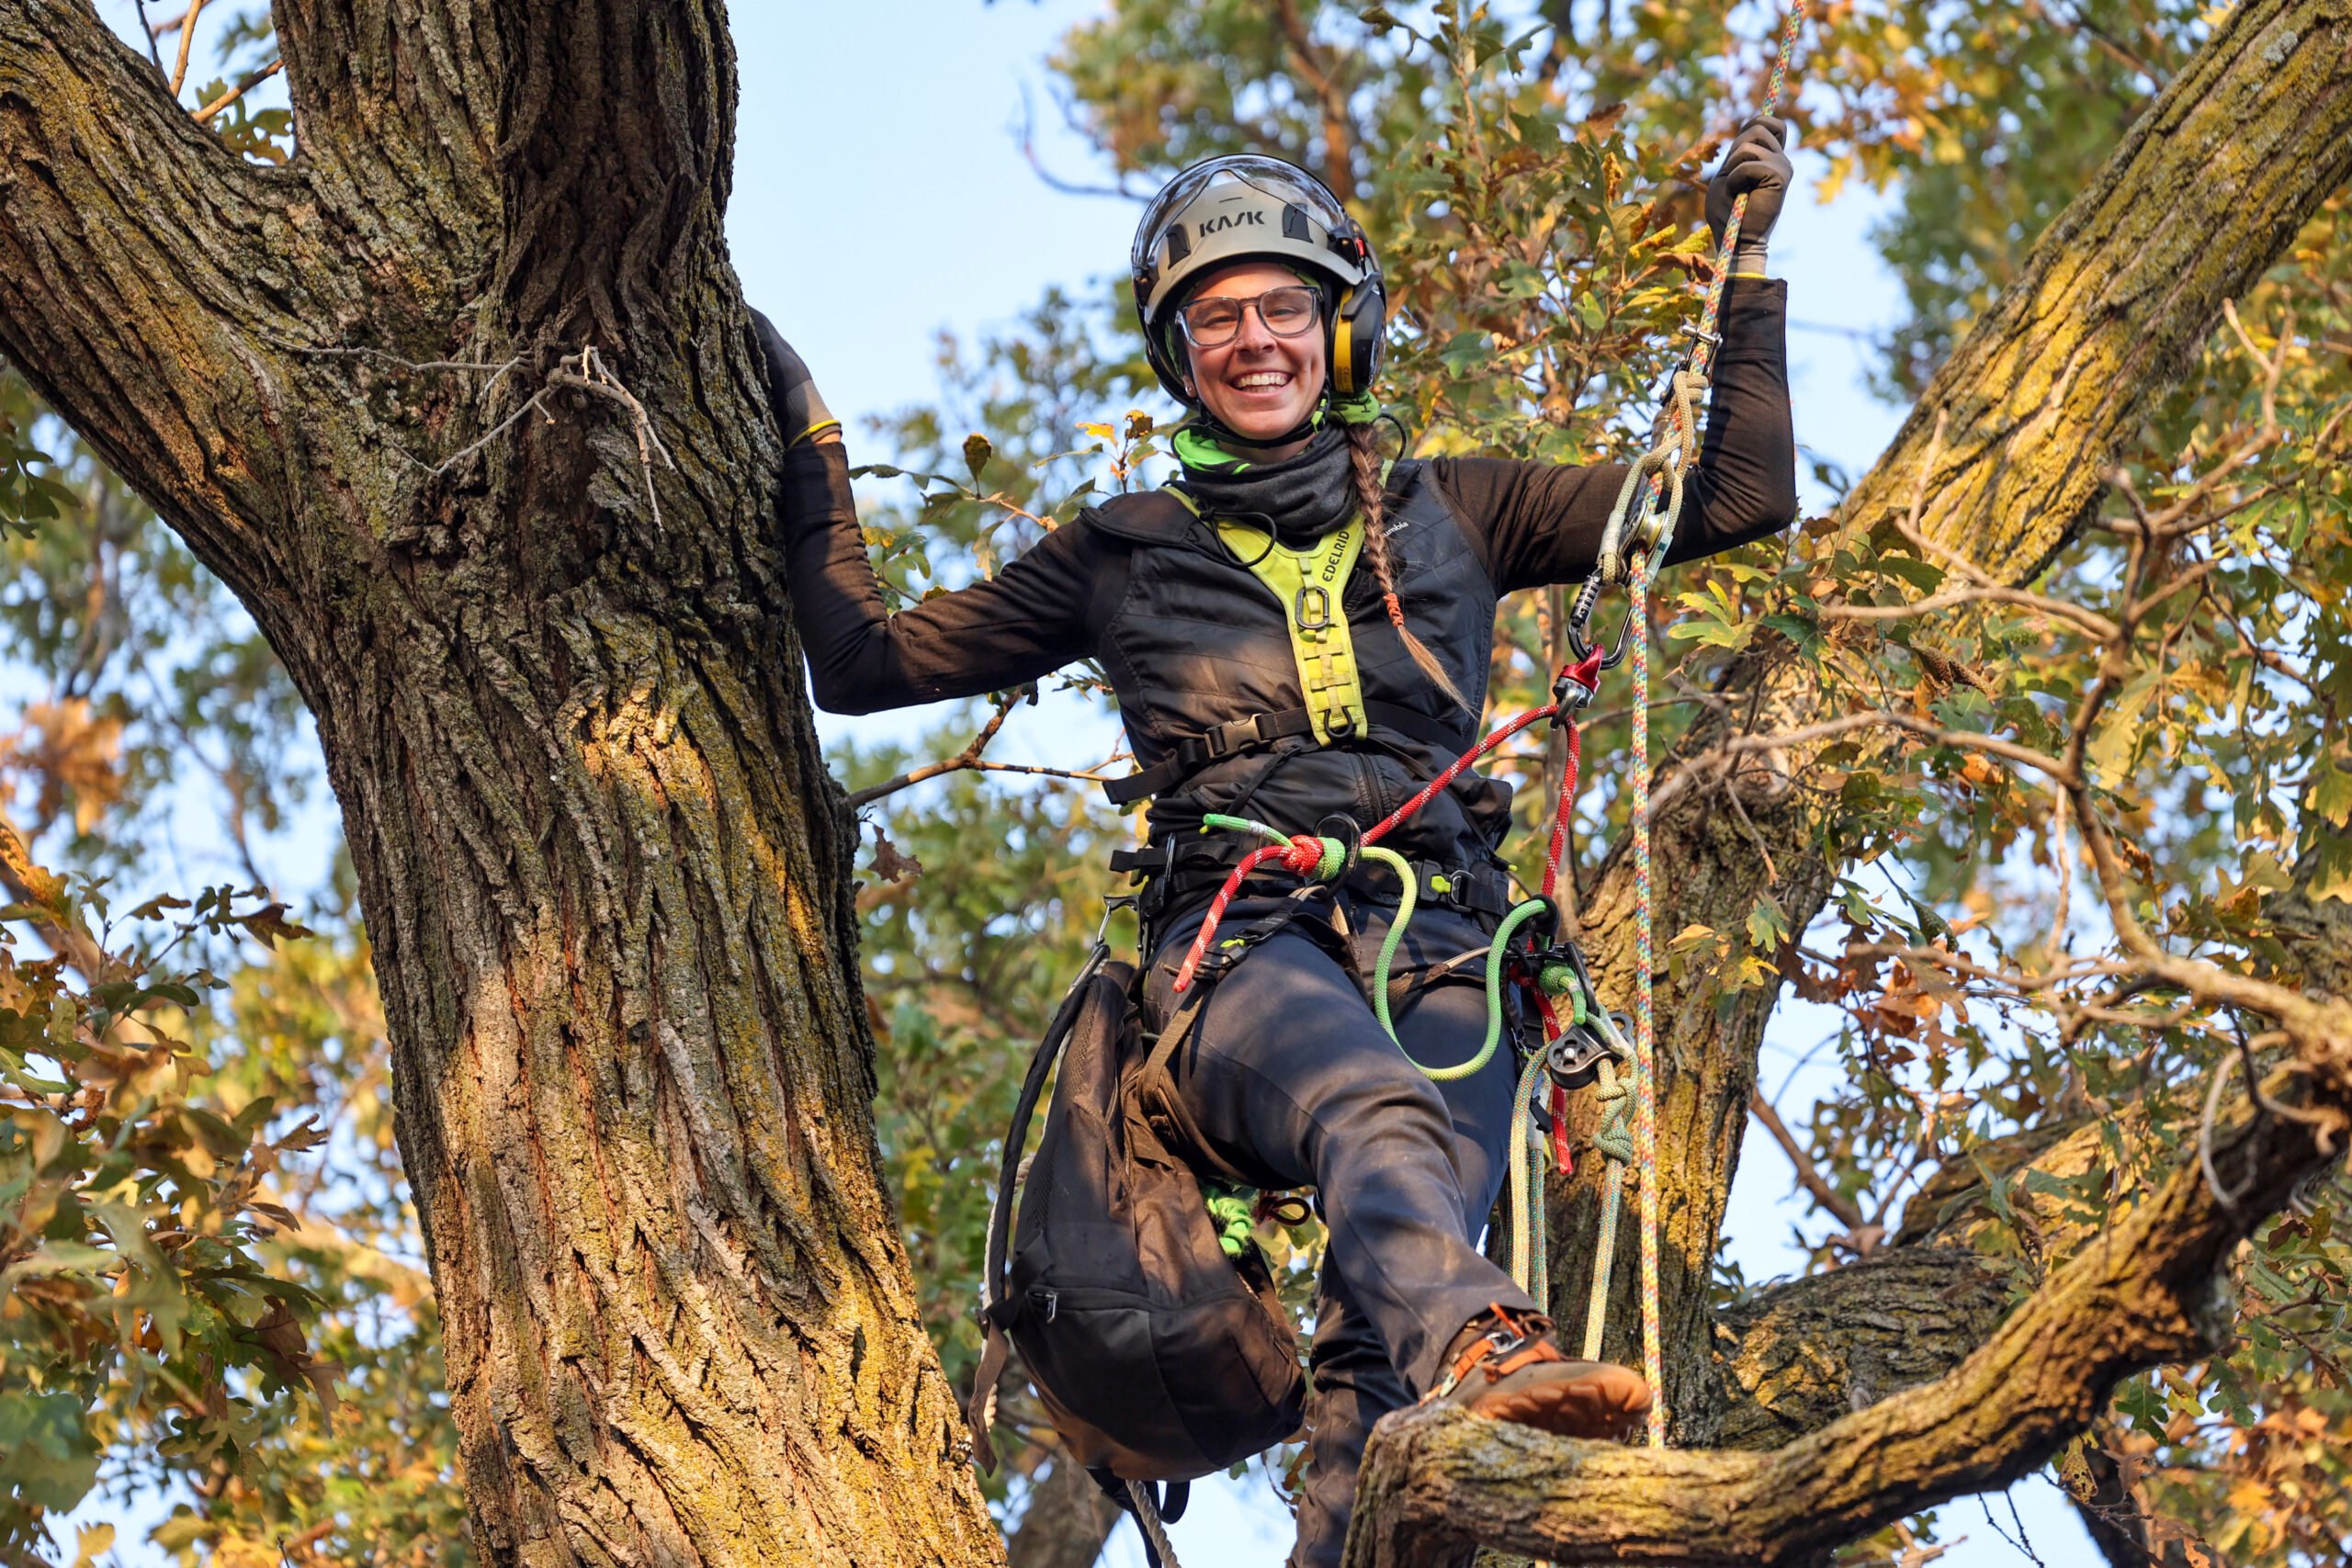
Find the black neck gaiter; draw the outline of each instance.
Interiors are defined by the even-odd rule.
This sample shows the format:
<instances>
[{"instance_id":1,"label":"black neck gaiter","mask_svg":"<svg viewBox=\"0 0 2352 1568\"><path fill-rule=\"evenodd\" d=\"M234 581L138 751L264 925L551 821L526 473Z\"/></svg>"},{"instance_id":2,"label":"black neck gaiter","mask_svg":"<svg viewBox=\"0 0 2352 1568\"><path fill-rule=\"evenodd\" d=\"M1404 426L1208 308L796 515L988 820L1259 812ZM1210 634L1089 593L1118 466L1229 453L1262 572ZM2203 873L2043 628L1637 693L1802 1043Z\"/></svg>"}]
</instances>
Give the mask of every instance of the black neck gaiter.
<instances>
[{"instance_id":1,"label":"black neck gaiter","mask_svg":"<svg viewBox=\"0 0 2352 1568\"><path fill-rule=\"evenodd\" d=\"M1352 481L1352 464L1346 427L1334 424L1318 431L1302 452L1275 464L1255 464L1231 459L1215 466L1192 460L1208 443L1190 443L1180 486L1193 498L1204 517L1226 517L1269 525L1282 543L1295 548L1342 527L1356 510Z\"/></svg>"}]
</instances>

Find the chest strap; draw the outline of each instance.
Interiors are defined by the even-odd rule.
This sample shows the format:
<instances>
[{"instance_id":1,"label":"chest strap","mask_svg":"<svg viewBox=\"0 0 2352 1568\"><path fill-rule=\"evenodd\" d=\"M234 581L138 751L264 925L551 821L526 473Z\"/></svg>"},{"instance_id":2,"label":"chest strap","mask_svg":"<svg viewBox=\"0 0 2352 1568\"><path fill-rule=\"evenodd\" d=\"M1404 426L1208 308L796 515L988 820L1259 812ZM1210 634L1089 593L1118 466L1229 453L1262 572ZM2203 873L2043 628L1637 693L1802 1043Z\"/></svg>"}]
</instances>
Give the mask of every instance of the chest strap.
<instances>
[{"instance_id":1,"label":"chest strap","mask_svg":"<svg viewBox=\"0 0 2352 1568\"><path fill-rule=\"evenodd\" d=\"M1305 702L1318 745L1360 733L1365 722L1364 701L1350 624L1340 602L1363 541L1363 526L1360 516L1306 550L1293 550L1270 536L1261 547L1256 528L1220 519L1216 525L1219 536L1282 606Z\"/></svg>"},{"instance_id":2,"label":"chest strap","mask_svg":"<svg viewBox=\"0 0 2352 1568\"><path fill-rule=\"evenodd\" d=\"M1303 707L1272 714L1261 714L1211 728L1201 736L1181 738L1160 762L1120 779L1104 781L1102 787L1108 802L1116 807L1165 792L1214 763L1271 747L1283 739L1317 735L1313 715ZM1441 750L1458 757L1469 739L1464 733L1426 715L1379 701L1361 701L1361 710L1370 725Z\"/></svg>"}]
</instances>

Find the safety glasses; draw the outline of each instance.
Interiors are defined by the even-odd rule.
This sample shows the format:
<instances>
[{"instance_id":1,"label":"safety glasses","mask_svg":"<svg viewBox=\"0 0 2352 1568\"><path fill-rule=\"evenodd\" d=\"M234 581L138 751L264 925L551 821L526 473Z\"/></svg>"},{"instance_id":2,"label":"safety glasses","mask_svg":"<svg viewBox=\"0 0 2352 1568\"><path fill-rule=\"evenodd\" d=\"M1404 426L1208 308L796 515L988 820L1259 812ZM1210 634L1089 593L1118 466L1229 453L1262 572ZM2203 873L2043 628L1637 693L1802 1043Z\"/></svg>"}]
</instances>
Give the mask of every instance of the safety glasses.
<instances>
[{"instance_id":1,"label":"safety glasses","mask_svg":"<svg viewBox=\"0 0 2352 1568\"><path fill-rule=\"evenodd\" d=\"M1187 341L1196 348L1216 348L1230 343L1239 332L1245 310L1254 306L1266 330L1276 337L1295 337L1317 326L1320 310L1320 292L1313 288L1293 285L1272 289L1253 298L1213 297L1193 300L1178 312L1179 324Z\"/></svg>"}]
</instances>

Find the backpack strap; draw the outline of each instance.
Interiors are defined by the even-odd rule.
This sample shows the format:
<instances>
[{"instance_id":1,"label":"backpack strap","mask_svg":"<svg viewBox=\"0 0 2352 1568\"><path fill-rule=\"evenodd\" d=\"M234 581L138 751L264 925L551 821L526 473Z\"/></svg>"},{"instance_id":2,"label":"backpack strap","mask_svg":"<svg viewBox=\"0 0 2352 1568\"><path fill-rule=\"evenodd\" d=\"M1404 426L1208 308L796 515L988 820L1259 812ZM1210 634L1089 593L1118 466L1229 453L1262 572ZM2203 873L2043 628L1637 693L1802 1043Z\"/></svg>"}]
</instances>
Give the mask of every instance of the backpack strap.
<instances>
[{"instance_id":1,"label":"backpack strap","mask_svg":"<svg viewBox=\"0 0 2352 1568\"><path fill-rule=\"evenodd\" d=\"M1028 1129L1048 1075L1075 1025L1091 987L1111 954L1108 942L1098 939L1075 981L1068 990L1029 1064L1004 1142L999 1180L987 1232L982 1279L984 1348L967 1413L975 1461L984 1474L992 1474L997 1461L990 1437L995 1390L1008 1359L1009 1345L1003 1328L1012 1314L1005 1297L1005 1270L1020 1164Z\"/></svg>"},{"instance_id":2,"label":"backpack strap","mask_svg":"<svg viewBox=\"0 0 2352 1568\"><path fill-rule=\"evenodd\" d=\"M1182 1004L1159 1032L1150 1052L1131 1080L1128 1094L1129 1114L1139 1119L1170 1152L1196 1173L1232 1186L1255 1189L1260 1183L1215 1154L1179 1091L1171 1069L1176 1052L1198 1024L1216 984L1254 947L1308 914L1310 903L1331 897L1329 885L1308 884L1285 895L1281 907L1218 942L1200 964ZM1310 920L1307 930L1314 933L1318 924Z\"/></svg>"},{"instance_id":3,"label":"backpack strap","mask_svg":"<svg viewBox=\"0 0 2352 1568\"><path fill-rule=\"evenodd\" d=\"M1164 487L1155 490L1128 492L1111 496L1078 513L1078 520L1110 536L1138 544L1164 546L1181 544L1193 533L1197 518L1192 507L1176 491Z\"/></svg>"}]
</instances>

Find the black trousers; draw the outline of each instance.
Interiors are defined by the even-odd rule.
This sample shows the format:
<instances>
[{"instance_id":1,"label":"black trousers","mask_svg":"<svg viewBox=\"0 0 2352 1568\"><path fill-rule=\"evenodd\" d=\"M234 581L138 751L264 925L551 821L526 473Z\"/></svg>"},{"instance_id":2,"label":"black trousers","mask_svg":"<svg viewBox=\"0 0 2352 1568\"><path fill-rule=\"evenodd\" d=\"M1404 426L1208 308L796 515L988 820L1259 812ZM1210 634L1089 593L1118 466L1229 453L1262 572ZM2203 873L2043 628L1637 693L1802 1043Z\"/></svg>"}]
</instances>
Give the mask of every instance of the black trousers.
<instances>
[{"instance_id":1,"label":"black trousers","mask_svg":"<svg viewBox=\"0 0 2352 1568\"><path fill-rule=\"evenodd\" d=\"M1214 1153L1264 1189L1314 1186L1329 1235L1311 1351L1310 1450L1294 1568L1336 1568L1341 1554L1360 1463L1371 1427L1434 1382L1442 1352L1469 1319L1493 1303L1531 1311L1534 1304L1475 1245L1502 1180L1517 1059L1507 1036L1481 1071L1458 1082L1435 1083L1412 1064L1450 1066L1476 1054L1487 1028L1483 967L1423 990L1392 1011L1403 1049L1384 1032L1356 981L1317 943L1294 926L1261 943L1216 985L1175 1067L1179 1088ZM1466 918L1445 909L1416 912L1395 964L1401 975L1487 945L1488 934ZM1195 916L1160 936L1149 986L1150 1010L1164 1019L1173 1013L1172 980L1200 921ZM1387 924L1385 910L1349 906L1360 969L1369 976ZM1273 901L1250 899L1229 908L1219 933L1234 933Z\"/></svg>"}]
</instances>

